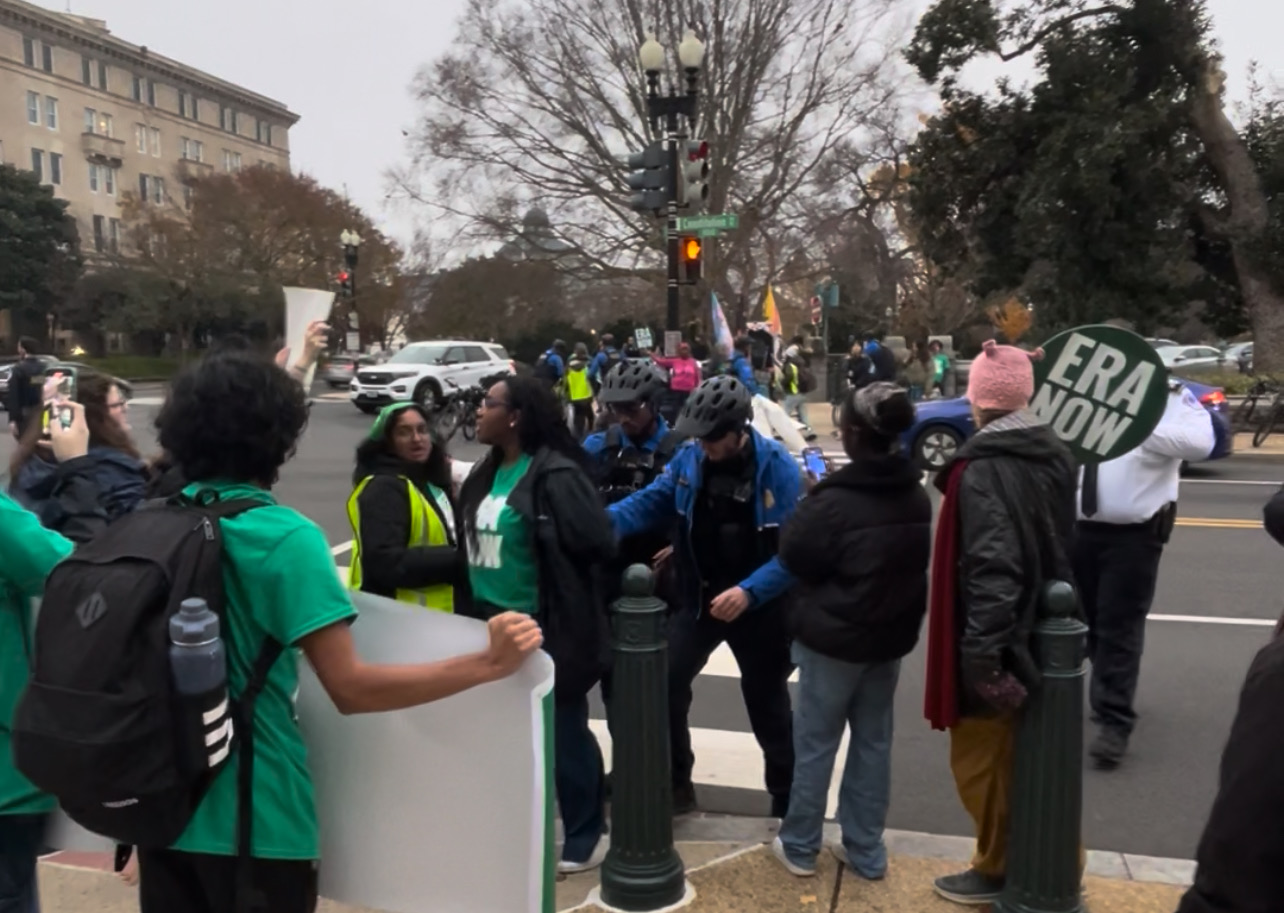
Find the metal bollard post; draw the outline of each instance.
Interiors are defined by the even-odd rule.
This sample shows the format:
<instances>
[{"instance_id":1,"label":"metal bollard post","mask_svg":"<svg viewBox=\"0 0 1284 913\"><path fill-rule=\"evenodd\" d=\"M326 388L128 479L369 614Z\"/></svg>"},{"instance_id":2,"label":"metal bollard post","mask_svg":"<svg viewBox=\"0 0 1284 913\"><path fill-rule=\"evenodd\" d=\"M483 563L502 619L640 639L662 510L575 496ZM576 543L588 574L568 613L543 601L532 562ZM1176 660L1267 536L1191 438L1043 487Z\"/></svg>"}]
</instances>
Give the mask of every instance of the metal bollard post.
<instances>
[{"instance_id":1,"label":"metal bollard post","mask_svg":"<svg viewBox=\"0 0 1284 913\"><path fill-rule=\"evenodd\" d=\"M664 635L666 604L654 595L654 574L644 564L631 565L623 574L623 596L612 606L613 656L613 773L611 817L611 845L601 871L601 898L607 906L626 911L651 911L671 906L683 899L686 888L684 864L674 848L670 772L667 642Z\"/></svg>"},{"instance_id":2,"label":"metal bollard post","mask_svg":"<svg viewBox=\"0 0 1284 913\"><path fill-rule=\"evenodd\" d=\"M994 913L1084 913L1081 890L1084 682L1087 626L1076 618L1077 597L1071 584L1059 581L1049 584L1044 594L1041 617L1034 630L1036 653L1043 675L1042 687L1033 691L1020 721L1014 749L1008 862L1005 887Z\"/></svg>"}]
</instances>

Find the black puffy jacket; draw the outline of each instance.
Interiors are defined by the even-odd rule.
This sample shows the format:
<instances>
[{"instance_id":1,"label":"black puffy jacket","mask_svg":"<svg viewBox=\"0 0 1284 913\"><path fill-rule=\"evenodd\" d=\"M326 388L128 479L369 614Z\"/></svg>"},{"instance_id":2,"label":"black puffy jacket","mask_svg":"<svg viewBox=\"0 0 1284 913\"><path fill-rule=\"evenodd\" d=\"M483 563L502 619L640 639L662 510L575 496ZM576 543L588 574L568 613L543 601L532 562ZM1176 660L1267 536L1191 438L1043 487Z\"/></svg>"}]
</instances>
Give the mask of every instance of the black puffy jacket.
<instances>
[{"instance_id":1,"label":"black puffy jacket","mask_svg":"<svg viewBox=\"0 0 1284 913\"><path fill-rule=\"evenodd\" d=\"M791 635L805 646L823 655L853 663L887 662L906 656L915 647L927 607L932 508L919 471L903 456L857 460L822 481L803 499L782 532L779 555L782 564L799 580L789 595L787 618Z\"/></svg>"},{"instance_id":2,"label":"black puffy jacket","mask_svg":"<svg viewBox=\"0 0 1284 913\"><path fill-rule=\"evenodd\" d=\"M1030 688L1038 686L1041 676L1031 650L1031 636L1044 583L1055 579L1074 583L1069 557L1074 530L1077 469L1069 450L1048 426L1011 416L1000 426L977 433L958 450L954 461L966 460L958 495L959 538L956 613L964 712L981 710L971 686L998 671L1010 671ZM938 475L937 486L946 485L953 462Z\"/></svg>"}]
</instances>

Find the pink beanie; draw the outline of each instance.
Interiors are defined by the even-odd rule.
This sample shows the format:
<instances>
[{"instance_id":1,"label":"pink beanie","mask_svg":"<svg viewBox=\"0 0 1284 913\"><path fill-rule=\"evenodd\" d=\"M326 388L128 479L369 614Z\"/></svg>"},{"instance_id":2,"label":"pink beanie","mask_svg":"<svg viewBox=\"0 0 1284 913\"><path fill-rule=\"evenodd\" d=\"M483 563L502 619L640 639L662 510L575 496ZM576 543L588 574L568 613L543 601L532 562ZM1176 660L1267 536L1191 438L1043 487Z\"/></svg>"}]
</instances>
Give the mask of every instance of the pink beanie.
<instances>
[{"instance_id":1,"label":"pink beanie","mask_svg":"<svg viewBox=\"0 0 1284 913\"><path fill-rule=\"evenodd\" d=\"M997 344L993 339L983 344L981 354L972 362L969 373L968 399L977 409L1007 412L1014 412L1026 407L1034 395L1034 381L1032 361L1042 357L1042 350L1027 352L1017 347Z\"/></svg>"}]
</instances>

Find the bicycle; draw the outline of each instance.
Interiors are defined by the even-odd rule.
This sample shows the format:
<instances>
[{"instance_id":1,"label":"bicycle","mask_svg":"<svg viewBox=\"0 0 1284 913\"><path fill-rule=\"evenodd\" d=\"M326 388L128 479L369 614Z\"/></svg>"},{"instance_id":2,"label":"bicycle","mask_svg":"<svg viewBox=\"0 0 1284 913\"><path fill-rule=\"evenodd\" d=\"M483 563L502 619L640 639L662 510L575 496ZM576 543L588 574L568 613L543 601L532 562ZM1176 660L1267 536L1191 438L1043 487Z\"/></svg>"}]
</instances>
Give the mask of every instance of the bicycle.
<instances>
[{"instance_id":1,"label":"bicycle","mask_svg":"<svg viewBox=\"0 0 1284 913\"><path fill-rule=\"evenodd\" d=\"M1232 415L1232 428L1252 429L1252 444L1253 448L1259 448L1284 419L1284 386L1272 378L1263 378L1255 381L1247 392L1245 399L1236 409ZM1258 409L1267 397L1271 398L1269 406Z\"/></svg>"},{"instance_id":2,"label":"bicycle","mask_svg":"<svg viewBox=\"0 0 1284 913\"><path fill-rule=\"evenodd\" d=\"M457 433L462 433L464 439L470 442L476 440L477 426L477 412L485 395L485 389L478 386L463 388L447 380L453 389L445 396L440 408L433 416L433 430L443 444L449 443Z\"/></svg>"},{"instance_id":3,"label":"bicycle","mask_svg":"<svg viewBox=\"0 0 1284 913\"><path fill-rule=\"evenodd\" d=\"M1245 427L1251 423L1260 401L1267 396L1274 398L1281 391L1281 385L1268 378L1256 379L1246 392L1244 401L1238 405L1232 415L1232 422L1235 427Z\"/></svg>"}]
</instances>

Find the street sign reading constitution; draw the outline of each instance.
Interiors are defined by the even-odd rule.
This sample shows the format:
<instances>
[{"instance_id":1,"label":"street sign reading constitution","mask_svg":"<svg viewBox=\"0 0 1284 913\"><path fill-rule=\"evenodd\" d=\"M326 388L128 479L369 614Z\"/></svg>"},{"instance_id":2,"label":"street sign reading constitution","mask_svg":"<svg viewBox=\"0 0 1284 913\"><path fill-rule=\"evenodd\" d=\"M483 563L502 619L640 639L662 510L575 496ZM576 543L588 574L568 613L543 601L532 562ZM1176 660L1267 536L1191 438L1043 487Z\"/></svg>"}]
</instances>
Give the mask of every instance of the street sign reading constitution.
<instances>
[{"instance_id":1,"label":"street sign reading constitution","mask_svg":"<svg viewBox=\"0 0 1284 913\"><path fill-rule=\"evenodd\" d=\"M1152 346L1137 334L1114 326L1096 325L1076 328L1055 336L1043 346L1044 358L1034 364L1036 392L1030 406L1068 446L1081 463L1100 463L1115 459L1139 446L1151 435L1164 413L1169 390L1166 367Z\"/></svg>"},{"instance_id":2,"label":"street sign reading constitution","mask_svg":"<svg viewBox=\"0 0 1284 913\"><path fill-rule=\"evenodd\" d=\"M683 217L678 218L678 231L685 233L708 231L726 231L738 229L738 215L734 213L725 213L723 214L703 215Z\"/></svg>"}]
</instances>

